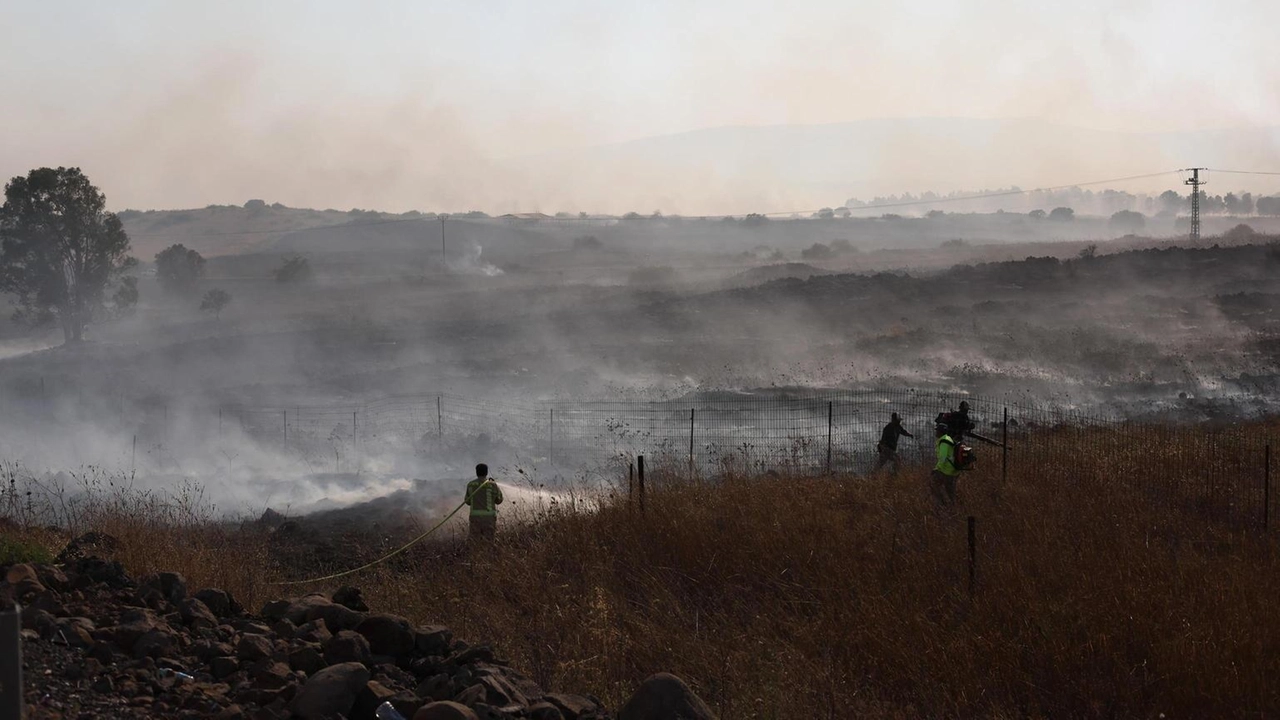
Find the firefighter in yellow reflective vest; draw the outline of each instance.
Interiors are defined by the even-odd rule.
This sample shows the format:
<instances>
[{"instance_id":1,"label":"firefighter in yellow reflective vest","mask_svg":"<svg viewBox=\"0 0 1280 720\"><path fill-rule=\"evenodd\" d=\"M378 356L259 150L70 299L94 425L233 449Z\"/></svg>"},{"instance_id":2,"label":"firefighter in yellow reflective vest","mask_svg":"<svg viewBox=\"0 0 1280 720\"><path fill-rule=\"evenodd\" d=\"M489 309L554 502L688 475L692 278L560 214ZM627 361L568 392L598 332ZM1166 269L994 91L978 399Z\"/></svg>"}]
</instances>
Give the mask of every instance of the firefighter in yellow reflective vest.
<instances>
[{"instance_id":1,"label":"firefighter in yellow reflective vest","mask_svg":"<svg viewBox=\"0 0 1280 720\"><path fill-rule=\"evenodd\" d=\"M468 482L465 501L470 507L470 515L469 536L473 539L492 539L496 530L496 506L504 501L500 488L496 483L488 478L488 466L482 463L476 466L476 479Z\"/></svg>"},{"instance_id":2,"label":"firefighter in yellow reflective vest","mask_svg":"<svg viewBox=\"0 0 1280 720\"><path fill-rule=\"evenodd\" d=\"M955 505L957 480L960 470L956 463L956 443L948 433L948 428L946 424L938 423L935 429L935 433L937 440L937 463L932 471L930 480L932 493L939 505L944 506Z\"/></svg>"}]
</instances>

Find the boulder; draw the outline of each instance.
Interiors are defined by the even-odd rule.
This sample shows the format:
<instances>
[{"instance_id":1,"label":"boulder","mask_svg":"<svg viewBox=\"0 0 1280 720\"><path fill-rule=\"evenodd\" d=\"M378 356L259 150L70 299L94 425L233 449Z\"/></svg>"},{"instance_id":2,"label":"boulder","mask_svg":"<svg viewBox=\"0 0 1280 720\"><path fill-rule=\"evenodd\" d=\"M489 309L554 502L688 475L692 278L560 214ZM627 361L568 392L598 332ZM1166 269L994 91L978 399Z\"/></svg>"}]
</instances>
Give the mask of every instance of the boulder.
<instances>
[{"instance_id":1,"label":"boulder","mask_svg":"<svg viewBox=\"0 0 1280 720\"><path fill-rule=\"evenodd\" d=\"M658 673L647 678L624 706L618 716L619 720L715 720L715 716L705 704L682 680L668 673Z\"/></svg>"},{"instance_id":2,"label":"boulder","mask_svg":"<svg viewBox=\"0 0 1280 720\"><path fill-rule=\"evenodd\" d=\"M346 630L354 630L365 618L367 614L355 611L345 606L327 602L312 605L307 611L305 617L305 621L323 620L330 631L335 632Z\"/></svg>"},{"instance_id":3,"label":"boulder","mask_svg":"<svg viewBox=\"0 0 1280 720\"><path fill-rule=\"evenodd\" d=\"M452 640L452 633L447 627L439 626L422 626L415 629L415 643L417 651L424 656L446 656L449 652L449 647Z\"/></svg>"},{"instance_id":4,"label":"boulder","mask_svg":"<svg viewBox=\"0 0 1280 720\"><path fill-rule=\"evenodd\" d=\"M314 610L321 607L332 605L331 601L322 594L312 593L292 601L281 616L298 626L312 619L308 615ZM281 618L269 616L265 607L262 615L272 620L276 620Z\"/></svg>"},{"instance_id":5,"label":"boulder","mask_svg":"<svg viewBox=\"0 0 1280 720\"><path fill-rule=\"evenodd\" d=\"M371 651L368 641L360 634L350 631L340 631L324 647L324 658L330 664L357 662L363 664L369 664L371 657Z\"/></svg>"},{"instance_id":6,"label":"boulder","mask_svg":"<svg viewBox=\"0 0 1280 720\"><path fill-rule=\"evenodd\" d=\"M274 646L270 639L264 635L250 634L244 634L236 645L236 654L239 659L253 662L271 656L274 650Z\"/></svg>"},{"instance_id":7,"label":"boulder","mask_svg":"<svg viewBox=\"0 0 1280 720\"><path fill-rule=\"evenodd\" d=\"M600 710L599 704L586 697L570 694L547 694L542 700L556 707L566 720L576 720L580 717Z\"/></svg>"},{"instance_id":8,"label":"boulder","mask_svg":"<svg viewBox=\"0 0 1280 720\"><path fill-rule=\"evenodd\" d=\"M22 563L10 566L5 575L5 581L13 587L15 597L23 601L28 597L45 591L45 587L41 581L35 568L29 564Z\"/></svg>"},{"instance_id":9,"label":"boulder","mask_svg":"<svg viewBox=\"0 0 1280 720\"><path fill-rule=\"evenodd\" d=\"M453 701L441 701L427 704L420 708L414 715L411 720L479 720L478 716L469 708Z\"/></svg>"},{"instance_id":10,"label":"boulder","mask_svg":"<svg viewBox=\"0 0 1280 720\"><path fill-rule=\"evenodd\" d=\"M235 657L227 656L212 657L208 662L210 671L214 678L220 680L229 676L235 673L239 670L239 662Z\"/></svg>"},{"instance_id":11,"label":"boulder","mask_svg":"<svg viewBox=\"0 0 1280 720\"><path fill-rule=\"evenodd\" d=\"M292 638L307 642L325 644L332 638L332 634L326 625L323 620L314 620L295 628Z\"/></svg>"},{"instance_id":12,"label":"boulder","mask_svg":"<svg viewBox=\"0 0 1280 720\"><path fill-rule=\"evenodd\" d=\"M318 648L309 644L293 649L289 654L288 658L290 667L294 670L304 672L309 676L324 668L327 664Z\"/></svg>"},{"instance_id":13,"label":"boulder","mask_svg":"<svg viewBox=\"0 0 1280 720\"><path fill-rule=\"evenodd\" d=\"M561 711L549 702L538 702L528 708L527 712L530 720L567 720Z\"/></svg>"},{"instance_id":14,"label":"boulder","mask_svg":"<svg viewBox=\"0 0 1280 720\"><path fill-rule=\"evenodd\" d=\"M155 658L162 657L175 647L175 640L173 635L165 630L157 628L145 633L136 640L131 649L133 656L140 659L148 657Z\"/></svg>"},{"instance_id":15,"label":"boulder","mask_svg":"<svg viewBox=\"0 0 1280 720\"><path fill-rule=\"evenodd\" d=\"M354 630L367 639L372 653L397 658L405 657L414 651L416 644L415 632L410 622L402 617L389 614L375 614L367 616Z\"/></svg>"},{"instance_id":16,"label":"boulder","mask_svg":"<svg viewBox=\"0 0 1280 720\"><path fill-rule=\"evenodd\" d=\"M154 591L167 602L176 606L187 597L187 587L185 579L181 574L172 572L162 572L144 577L139 584L139 596L144 598L149 591Z\"/></svg>"},{"instance_id":17,"label":"boulder","mask_svg":"<svg viewBox=\"0 0 1280 720\"><path fill-rule=\"evenodd\" d=\"M362 592L360 589L350 586L343 586L333 593L332 598L332 602L338 604L359 612L368 612L369 608L363 599Z\"/></svg>"},{"instance_id":18,"label":"boulder","mask_svg":"<svg viewBox=\"0 0 1280 720\"><path fill-rule=\"evenodd\" d=\"M270 690L277 690L283 688L291 683L293 679L292 669L284 663L268 659L262 659L250 671L250 676L257 687Z\"/></svg>"},{"instance_id":19,"label":"boulder","mask_svg":"<svg viewBox=\"0 0 1280 720\"><path fill-rule=\"evenodd\" d=\"M178 605L178 610L185 624L196 629L206 628L210 629L218 627L218 619L208 606L197 598L192 597L182 600Z\"/></svg>"},{"instance_id":20,"label":"boulder","mask_svg":"<svg viewBox=\"0 0 1280 720\"><path fill-rule=\"evenodd\" d=\"M327 720L335 716L346 716L352 708L358 695L369 681L370 671L360 663L351 662L330 666L310 677L298 691L291 705L292 713L302 720Z\"/></svg>"},{"instance_id":21,"label":"boulder","mask_svg":"<svg viewBox=\"0 0 1280 720\"><path fill-rule=\"evenodd\" d=\"M204 603L211 612L219 619L228 618L240 614L244 610L230 594L223 590L215 588L207 588L195 593L194 598Z\"/></svg>"},{"instance_id":22,"label":"boulder","mask_svg":"<svg viewBox=\"0 0 1280 720\"><path fill-rule=\"evenodd\" d=\"M370 680L359 693L349 715L350 720L376 720L375 714L377 709L383 702L387 702L396 694L394 690L387 688L379 682Z\"/></svg>"}]
</instances>

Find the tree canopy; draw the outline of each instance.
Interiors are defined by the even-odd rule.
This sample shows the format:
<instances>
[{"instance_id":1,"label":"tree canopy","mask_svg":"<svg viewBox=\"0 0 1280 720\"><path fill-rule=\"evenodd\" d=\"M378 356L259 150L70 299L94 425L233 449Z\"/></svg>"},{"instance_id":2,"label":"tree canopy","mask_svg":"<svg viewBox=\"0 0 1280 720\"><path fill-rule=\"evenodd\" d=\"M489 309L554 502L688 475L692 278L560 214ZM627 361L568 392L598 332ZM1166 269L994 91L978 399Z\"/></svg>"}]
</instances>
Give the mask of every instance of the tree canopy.
<instances>
[{"instance_id":1,"label":"tree canopy","mask_svg":"<svg viewBox=\"0 0 1280 720\"><path fill-rule=\"evenodd\" d=\"M205 268L205 259L195 250L186 248L183 244L175 244L158 253L155 258L157 280L165 291L174 294L187 294L195 292L199 279L203 276Z\"/></svg>"},{"instance_id":2,"label":"tree canopy","mask_svg":"<svg viewBox=\"0 0 1280 720\"><path fill-rule=\"evenodd\" d=\"M36 168L23 177L14 177L5 187L5 203L0 208L0 288L15 295L19 306L14 318L34 325L58 320L67 343L81 341L84 329L102 309L107 287L137 262L129 256L129 240L118 217L105 209L105 197L78 168Z\"/></svg>"}]
</instances>

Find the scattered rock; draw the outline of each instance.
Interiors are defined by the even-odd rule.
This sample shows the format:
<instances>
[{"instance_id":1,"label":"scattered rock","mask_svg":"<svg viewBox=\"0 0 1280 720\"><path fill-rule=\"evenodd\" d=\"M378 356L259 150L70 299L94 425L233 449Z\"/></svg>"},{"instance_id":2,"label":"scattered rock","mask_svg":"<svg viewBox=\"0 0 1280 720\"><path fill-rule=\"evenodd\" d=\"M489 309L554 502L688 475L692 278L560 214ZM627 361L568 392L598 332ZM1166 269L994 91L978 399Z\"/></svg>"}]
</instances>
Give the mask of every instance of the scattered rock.
<instances>
[{"instance_id":1,"label":"scattered rock","mask_svg":"<svg viewBox=\"0 0 1280 720\"><path fill-rule=\"evenodd\" d=\"M360 663L350 662L329 666L308 679L298 692L292 703L291 708L294 714L303 720L327 720L335 715L348 715L358 695L369 680L370 674L367 668Z\"/></svg>"},{"instance_id":2,"label":"scattered rock","mask_svg":"<svg viewBox=\"0 0 1280 720\"><path fill-rule=\"evenodd\" d=\"M203 603L219 619L229 618L243 612L243 608L238 604L230 594L220 589L208 588L195 593L194 597Z\"/></svg>"},{"instance_id":3,"label":"scattered rock","mask_svg":"<svg viewBox=\"0 0 1280 720\"><path fill-rule=\"evenodd\" d=\"M379 682L370 680L359 693L349 715L350 720L375 720L375 714L377 707L391 699L396 693Z\"/></svg>"},{"instance_id":4,"label":"scattered rock","mask_svg":"<svg viewBox=\"0 0 1280 720\"><path fill-rule=\"evenodd\" d=\"M340 631L324 647L324 658L330 664L353 662L368 664L371 658L371 652L369 642L360 634L350 631Z\"/></svg>"},{"instance_id":5,"label":"scattered rock","mask_svg":"<svg viewBox=\"0 0 1280 720\"><path fill-rule=\"evenodd\" d=\"M468 707L452 701L442 701L440 702L433 702L423 706L415 713L411 720L479 720L478 716Z\"/></svg>"},{"instance_id":6,"label":"scattered rock","mask_svg":"<svg viewBox=\"0 0 1280 720\"><path fill-rule=\"evenodd\" d=\"M372 653L399 658L409 655L416 647L415 633L412 624L404 618L389 614L373 614L368 616L356 627L356 631L367 639Z\"/></svg>"},{"instance_id":7,"label":"scattered rock","mask_svg":"<svg viewBox=\"0 0 1280 720\"><path fill-rule=\"evenodd\" d=\"M705 704L682 680L668 673L658 673L646 679L619 713L619 720L715 720L715 716Z\"/></svg>"},{"instance_id":8,"label":"scattered rock","mask_svg":"<svg viewBox=\"0 0 1280 720\"><path fill-rule=\"evenodd\" d=\"M294 670L303 672L309 676L324 668L327 663L318 648L313 645L304 645L290 651L288 658L290 667Z\"/></svg>"},{"instance_id":9,"label":"scattered rock","mask_svg":"<svg viewBox=\"0 0 1280 720\"><path fill-rule=\"evenodd\" d=\"M416 629L415 634L415 643L417 651L424 656L446 656L449 652L449 648L453 638L450 630L442 626L424 626Z\"/></svg>"},{"instance_id":10,"label":"scattered rock","mask_svg":"<svg viewBox=\"0 0 1280 720\"><path fill-rule=\"evenodd\" d=\"M272 642L266 636L258 634L244 634L236 646L236 656L242 660L255 661L268 657L273 653L274 649Z\"/></svg>"},{"instance_id":11,"label":"scattered rock","mask_svg":"<svg viewBox=\"0 0 1280 720\"><path fill-rule=\"evenodd\" d=\"M197 598L192 597L185 599L178 604L178 608L184 623L189 626L196 629L205 628L211 629L217 627L219 623L217 617L206 604Z\"/></svg>"},{"instance_id":12,"label":"scattered rock","mask_svg":"<svg viewBox=\"0 0 1280 720\"><path fill-rule=\"evenodd\" d=\"M369 608L363 599L362 592L360 589L350 586L346 586L339 588L332 596L332 602L360 612L369 612Z\"/></svg>"}]
</instances>

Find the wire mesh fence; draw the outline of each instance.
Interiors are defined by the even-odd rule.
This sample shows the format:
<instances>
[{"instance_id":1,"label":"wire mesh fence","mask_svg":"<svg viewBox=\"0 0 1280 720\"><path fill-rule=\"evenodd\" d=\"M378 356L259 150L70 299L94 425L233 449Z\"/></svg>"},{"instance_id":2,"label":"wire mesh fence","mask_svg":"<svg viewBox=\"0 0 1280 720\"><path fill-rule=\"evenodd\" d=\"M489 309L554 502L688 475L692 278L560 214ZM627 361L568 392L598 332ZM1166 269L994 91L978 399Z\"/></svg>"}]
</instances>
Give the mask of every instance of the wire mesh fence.
<instances>
[{"instance_id":1,"label":"wire mesh fence","mask_svg":"<svg viewBox=\"0 0 1280 720\"><path fill-rule=\"evenodd\" d=\"M616 481L624 479L635 456L645 455L669 468L707 479L723 473L864 474L878 469L877 441L893 412L912 436L902 438L896 451L901 465L923 467L933 464L935 416L967 400L975 431L993 444L973 441L985 473L999 467L1002 480L1031 485L1048 469L1068 469L1083 457L1103 458L1119 483L1139 483L1153 501L1179 503L1211 516L1267 524L1274 521L1275 502L1270 496L1270 450L1280 422L1268 421L1159 424L1135 423L1067 408L952 393L894 387L845 391L775 390L755 393L705 392L661 401L505 401L443 393L399 395L359 403L311 405L227 405L215 407L177 401L121 402L116 410L134 432L134 444L164 445L171 430L180 424L186 436L240 437L318 465L356 471L362 458L410 450L429 460L433 454L475 458L475 462L536 464L564 475L585 471Z\"/></svg>"}]
</instances>

